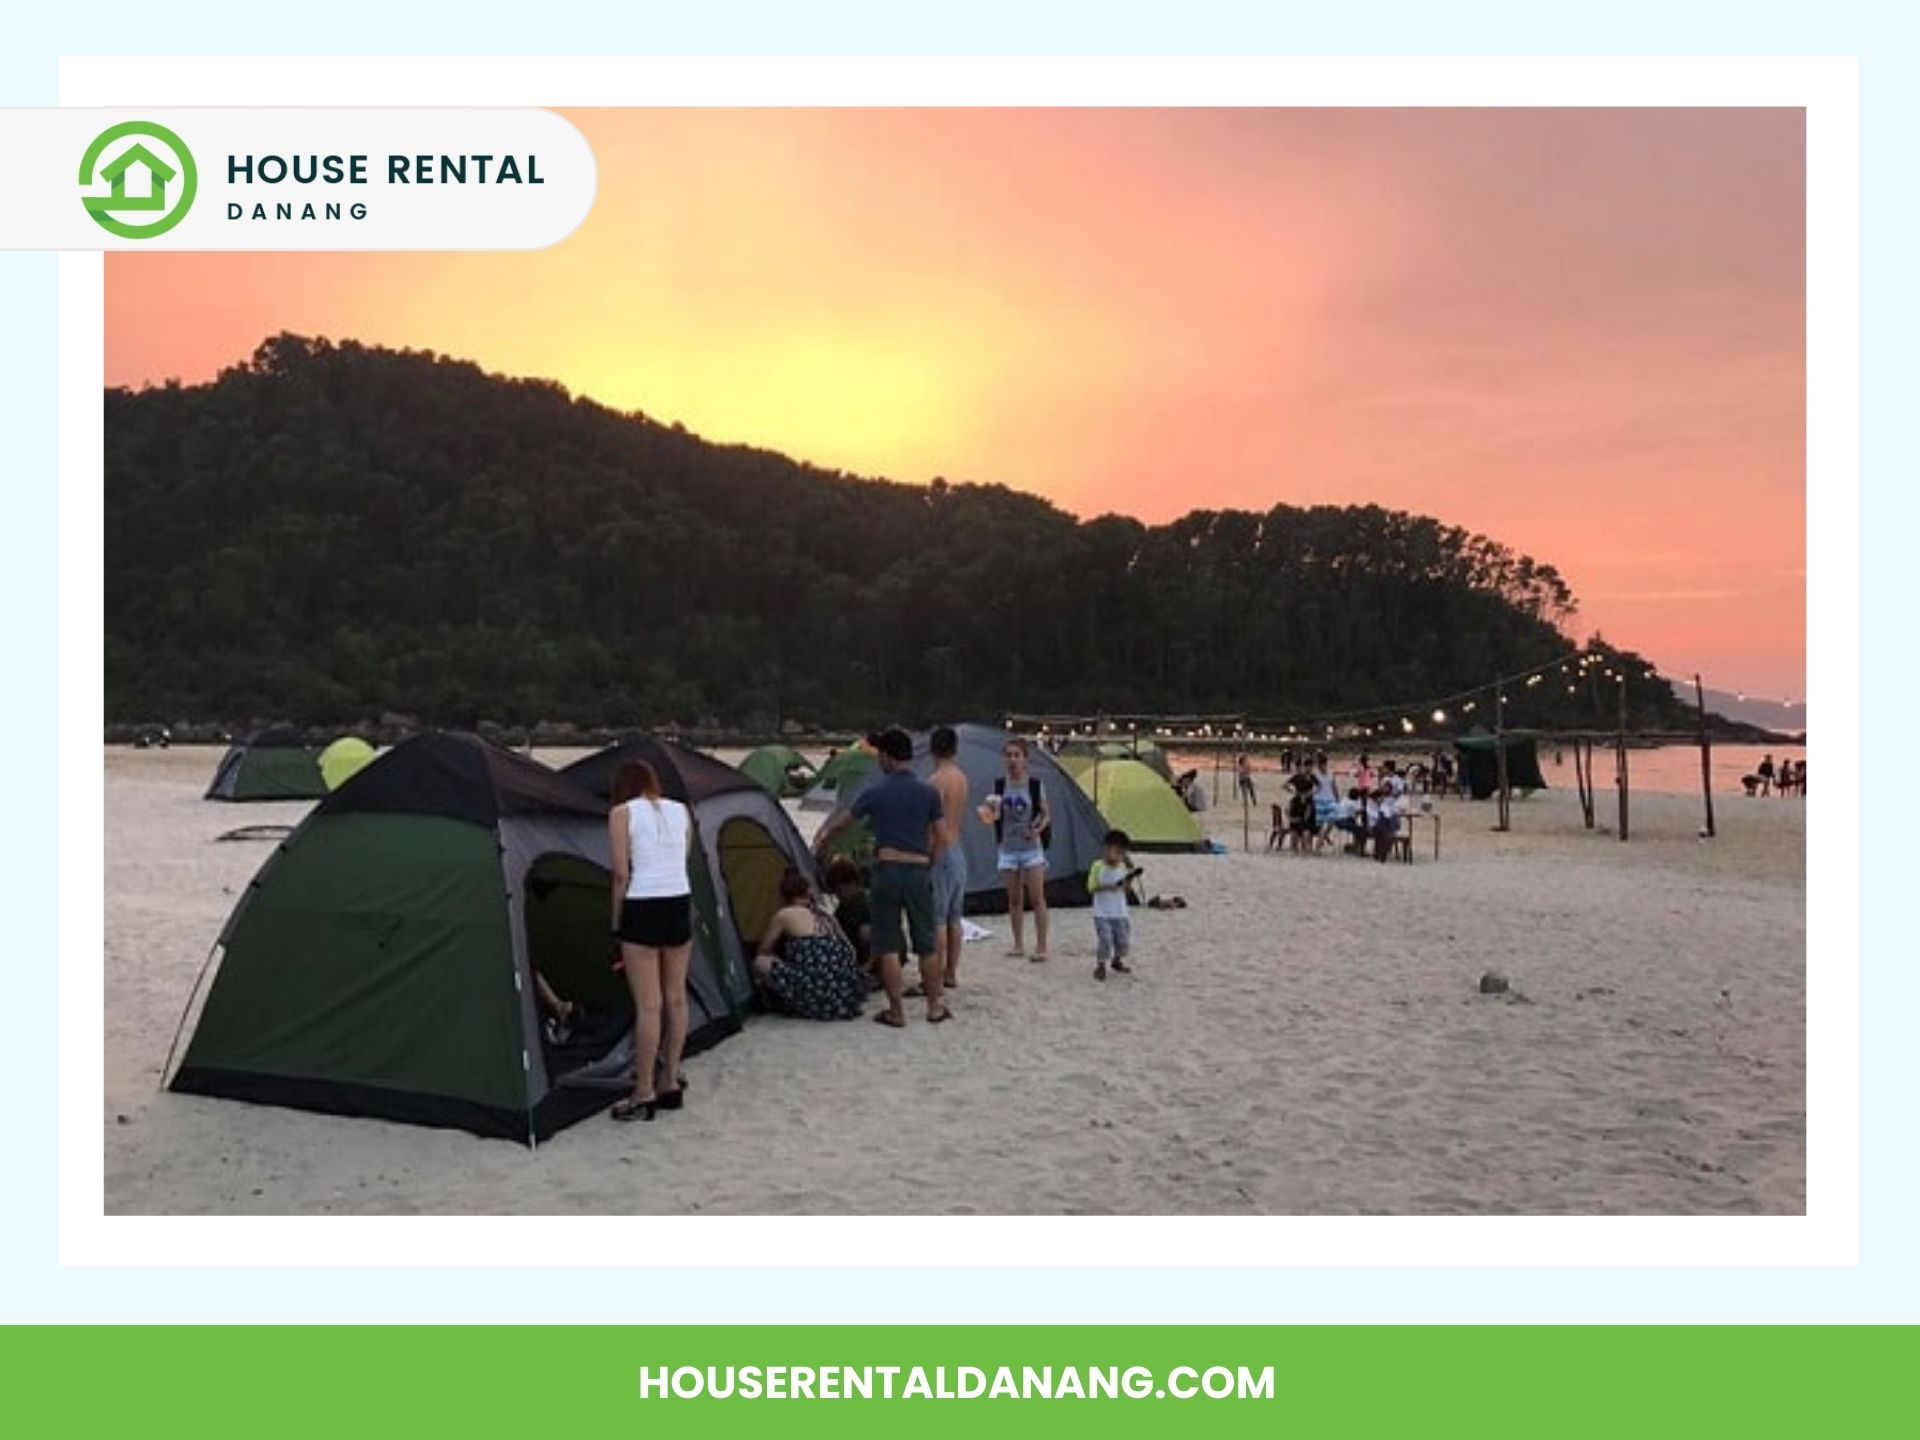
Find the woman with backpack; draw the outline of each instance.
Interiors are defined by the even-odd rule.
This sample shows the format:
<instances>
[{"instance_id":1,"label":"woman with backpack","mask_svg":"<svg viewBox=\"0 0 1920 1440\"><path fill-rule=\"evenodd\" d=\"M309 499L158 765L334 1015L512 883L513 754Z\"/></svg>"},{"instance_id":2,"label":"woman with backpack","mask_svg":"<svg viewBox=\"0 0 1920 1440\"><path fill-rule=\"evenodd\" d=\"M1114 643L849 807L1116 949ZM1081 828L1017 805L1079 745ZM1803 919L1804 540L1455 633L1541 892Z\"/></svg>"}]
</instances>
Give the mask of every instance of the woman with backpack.
<instances>
[{"instance_id":1,"label":"woman with backpack","mask_svg":"<svg viewBox=\"0 0 1920 1440\"><path fill-rule=\"evenodd\" d=\"M1039 778L1031 774L1029 743L1018 736L1010 738L1002 751L1007 773L994 782L994 792L980 809L980 818L995 829L998 871L1006 887L1013 938L1012 957L1025 956L1024 915L1030 908L1035 921L1036 945L1030 959L1037 964L1048 960L1048 913L1045 892L1047 870L1046 845L1050 824L1046 795Z\"/></svg>"}]
</instances>

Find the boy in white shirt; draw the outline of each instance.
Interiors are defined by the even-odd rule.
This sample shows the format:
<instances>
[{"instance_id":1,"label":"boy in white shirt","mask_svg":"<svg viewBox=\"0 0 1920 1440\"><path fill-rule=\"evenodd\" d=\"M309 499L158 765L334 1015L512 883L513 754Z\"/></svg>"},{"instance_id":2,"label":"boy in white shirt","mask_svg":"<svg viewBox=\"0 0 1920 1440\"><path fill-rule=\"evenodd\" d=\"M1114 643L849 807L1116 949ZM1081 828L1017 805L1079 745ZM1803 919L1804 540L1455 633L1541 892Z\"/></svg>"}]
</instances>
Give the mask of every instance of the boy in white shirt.
<instances>
[{"instance_id":1,"label":"boy in white shirt","mask_svg":"<svg viewBox=\"0 0 1920 1440\"><path fill-rule=\"evenodd\" d=\"M1130 967L1126 962L1130 954L1131 924L1127 907L1127 887L1144 872L1132 863L1128 854L1130 836L1116 828L1105 835L1103 857L1092 865L1087 877L1087 885L1091 896L1097 943L1096 980L1105 981L1109 965L1117 973L1130 973Z\"/></svg>"}]
</instances>

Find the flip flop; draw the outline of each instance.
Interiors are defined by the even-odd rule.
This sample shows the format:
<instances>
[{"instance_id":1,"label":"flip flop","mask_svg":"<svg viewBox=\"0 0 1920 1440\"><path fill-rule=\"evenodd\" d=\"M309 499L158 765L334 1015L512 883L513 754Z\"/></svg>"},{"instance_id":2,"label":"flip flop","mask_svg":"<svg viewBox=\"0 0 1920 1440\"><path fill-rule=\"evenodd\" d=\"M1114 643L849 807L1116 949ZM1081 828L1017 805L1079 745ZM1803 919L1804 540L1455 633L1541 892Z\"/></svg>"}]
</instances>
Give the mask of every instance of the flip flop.
<instances>
[{"instance_id":1,"label":"flip flop","mask_svg":"<svg viewBox=\"0 0 1920 1440\"><path fill-rule=\"evenodd\" d=\"M657 1098L641 1101L629 1098L615 1103L610 1112L611 1117L615 1122L646 1121L654 1121L656 1112Z\"/></svg>"},{"instance_id":2,"label":"flip flop","mask_svg":"<svg viewBox=\"0 0 1920 1440\"><path fill-rule=\"evenodd\" d=\"M892 1028L905 1028L907 1022L902 1018L896 1018L889 1011L883 1010L873 1016L874 1022Z\"/></svg>"},{"instance_id":3,"label":"flip flop","mask_svg":"<svg viewBox=\"0 0 1920 1440\"><path fill-rule=\"evenodd\" d=\"M1043 953L1037 953L1029 957L1031 964L1047 963L1049 957Z\"/></svg>"},{"instance_id":4,"label":"flip flop","mask_svg":"<svg viewBox=\"0 0 1920 1440\"><path fill-rule=\"evenodd\" d=\"M933 1024L943 1023L954 1017L951 1009L943 1008L938 1015L929 1015L926 1023Z\"/></svg>"}]
</instances>

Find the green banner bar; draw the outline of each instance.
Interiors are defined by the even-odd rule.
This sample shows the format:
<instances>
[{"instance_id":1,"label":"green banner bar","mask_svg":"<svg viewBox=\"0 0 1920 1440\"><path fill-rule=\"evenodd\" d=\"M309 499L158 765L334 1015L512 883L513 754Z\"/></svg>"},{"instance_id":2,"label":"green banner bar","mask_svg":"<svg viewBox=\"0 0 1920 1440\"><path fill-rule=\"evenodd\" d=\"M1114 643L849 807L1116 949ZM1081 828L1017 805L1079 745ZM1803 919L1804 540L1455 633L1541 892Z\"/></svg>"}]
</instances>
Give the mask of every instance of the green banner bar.
<instances>
[{"instance_id":1,"label":"green banner bar","mask_svg":"<svg viewBox=\"0 0 1920 1440\"><path fill-rule=\"evenodd\" d=\"M0 1365L17 1434L231 1437L478 1436L697 1434L1050 1435L1084 1425L1101 1435L1294 1434L1425 1436L1866 1435L1910 1433L1920 1348L1914 1329L1710 1327L753 1327L649 1328L529 1327L131 1327L12 1329Z\"/></svg>"}]
</instances>

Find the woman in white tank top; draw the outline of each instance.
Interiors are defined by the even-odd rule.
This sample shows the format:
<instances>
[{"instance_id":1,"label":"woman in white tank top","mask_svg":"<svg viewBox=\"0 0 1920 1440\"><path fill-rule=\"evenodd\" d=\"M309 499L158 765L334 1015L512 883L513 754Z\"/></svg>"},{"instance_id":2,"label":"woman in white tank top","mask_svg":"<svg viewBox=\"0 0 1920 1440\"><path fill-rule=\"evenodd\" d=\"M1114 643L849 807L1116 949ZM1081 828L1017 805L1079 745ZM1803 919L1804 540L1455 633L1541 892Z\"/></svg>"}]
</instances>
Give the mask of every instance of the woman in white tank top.
<instances>
[{"instance_id":1,"label":"woman in white tank top","mask_svg":"<svg viewBox=\"0 0 1920 1440\"><path fill-rule=\"evenodd\" d=\"M635 1072L633 1095L612 1107L614 1120L653 1120L657 1111L680 1109L684 1101L678 1079L688 1020L687 979L692 937L691 892L688 861L692 837L691 816L685 805L664 796L658 773L646 762L630 762L621 766L615 781L608 831L612 857L613 930L620 942L621 964L633 999ZM656 1090L656 1073L676 1078L675 1088Z\"/></svg>"}]
</instances>

